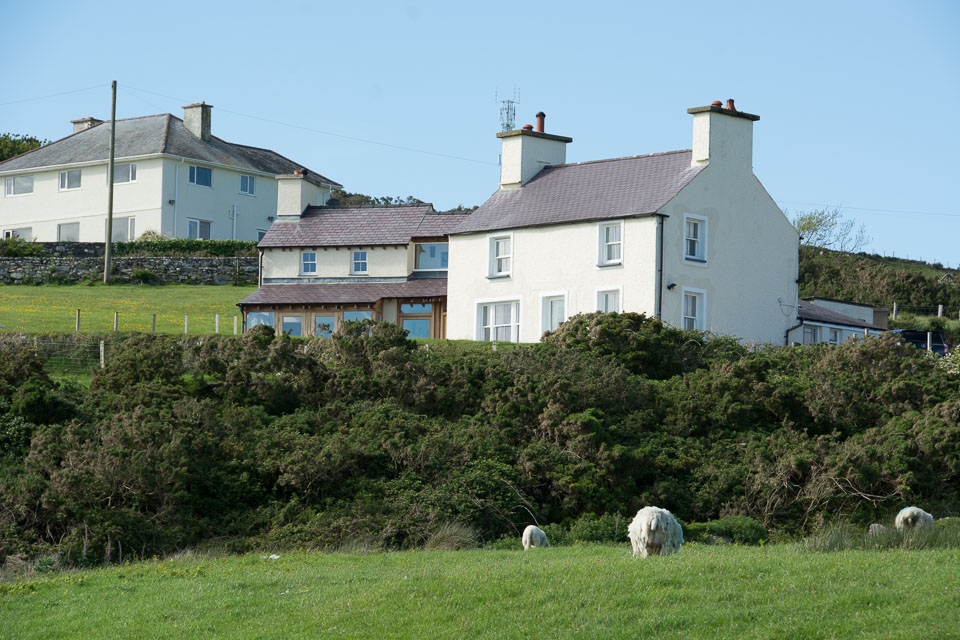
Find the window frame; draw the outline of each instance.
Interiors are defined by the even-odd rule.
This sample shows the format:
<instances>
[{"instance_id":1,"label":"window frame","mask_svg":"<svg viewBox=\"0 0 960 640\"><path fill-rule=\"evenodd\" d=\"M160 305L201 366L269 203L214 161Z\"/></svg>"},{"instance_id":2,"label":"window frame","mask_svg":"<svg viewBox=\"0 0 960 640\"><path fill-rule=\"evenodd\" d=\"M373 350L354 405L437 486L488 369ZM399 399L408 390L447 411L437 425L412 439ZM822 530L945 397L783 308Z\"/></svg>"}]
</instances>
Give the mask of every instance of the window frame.
<instances>
[{"instance_id":1,"label":"window frame","mask_svg":"<svg viewBox=\"0 0 960 640\"><path fill-rule=\"evenodd\" d=\"M491 279L512 277L514 265L515 254L514 233L494 234L488 236L488 252L489 256L488 265L488 273L487 277ZM497 255L497 246L498 242L504 240L509 241L507 253L503 255ZM508 265L506 271L501 271L497 268L499 260L506 260Z\"/></svg>"},{"instance_id":2,"label":"window frame","mask_svg":"<svg viewBox=\"0 0 960 640\"><path fill-rule=\"evenodd\" d=\"M122 221L125 227L125 233L126 239L115 239L111 238L110 242L129 242L135 240L135 232L136 226L135 224L136 216L118 216L113 218L112 233L115 237L120 228L119 223ZM104 237L106 237L106 229L107 221L105 217L104 222Z\"/></svg>"},{"instance_id":3,"label":"window frame","mask_svg":"<svg viewBox=\"0 0 960 640\"><path fill-rule=\"evenodd\" d=\"M238 193L252 197L256 195L255 186L255 176L247 174L240 174L240 182L239 189ZM243 187L244 179L247 178L248 190L244 190Z\"/></svg>"},{"instance_id":4,"label":"window frame","mask_svg":"<svg viewBox=\"0 0 960 640\"><path fill-rule=\"evenodd\" d=\"M78 190L82 188L82 169L69 169L60 171L59 174L58 191L62 192ZM78 176L78 185L75 187L69 187L69 174L76 173ZM67 186L64 186L65 182Z\"/></svg>"},{"instance_id":5,"label":"window frame","mask_svg":"<svg viewBox=\"0 0 960 640\"><path fill-rule=\"evenodd\" d=\"M305 318L303 314L295 314L297 313L289 314L281 313L280 318L280 325L279 327L281 334L293 337L304 337ZM292 320L296 319L299 323L299 334L294 334L291 329L289 334L285 326L288 319Z\"/></svg>"},{"instance_id":6,"label":"window frame","mask_svg":"<svg viewBox=\"0 0 960 640\"><path fill-rule=\"evenodd\" d=\"M188 183L196 186L210 188L212 189L212 181L213 169L209 167L205 167L198 165L189 165L188 172ZM209 184L203 184L199 182L200 169L209 172Z\"/></svg>"},{"instance_id":7,"label":"window frame","mask_svg":"<svg viewBox=\"0 0 960 640\"><path fill-rule=\"evenodd\" d=\"M706 331L707 301L707 291L702 289L687 287L681 287L680 329L687 330ZM699 308L697 314L693 316L695 327L692 329L687 329L686 324L686 299L687 295L693 296L698 300Z\"/></svg>"},{"instance_id":8,"label":"window frame","mask_svg":"<svg viewBox=\"0 0 960 640\"><path fill-rule=\"evenodd\" d=\"M449 265L449 242L414 242L414 266L413 271L418 272L429 272L448 271ZM417 266L419 255L418 248L427 245L445 245L447 254L447 267L431 268L422 268ZM442 256L441 258L441 264L442 262Z\"/></svg>"},{"instance_id":9,"label":"window frame","mask_svg":"<svg viewBox=\"0 0 960 640\"><path fill-rule=\"evenodd\" d=\"M122 163L114 165L113 185L135 183L138 181L137 172L137 163ZM127 179L118 182L116 179L117 170L122 167L127 167ZM108 181L110 178L108 175Z\"/></svg>"},{"instance_id":10,"label":"window frame","mask_svg":"<svg viewBox=\"0 0 960 640\"><path fill-rule=\"evenodd\" d=\"M842 334L842 330L835 328L831 327L827 327L828 331L828 336L827 343L834 345L839 345Z\"/></svg>"},{"instance_id":11,"label":"window frame","mask_svg":"<svg viewBox=\"0 0 960 640\"><path fill-rule=\"evenodd\" d=\"M62 227L76 225L77 233L77 240L72 240L74 242L79 242L80 233L80 220L66 223L57 223L57 242L71 242L71 240L65 240L62 237Z\"/></svg>"},{"instance_id":12,"label":"window frame","mask_svg":"<svg viewBox=\"0 0 960 640\"><path fill-rule=\"evenodd\" d=\"M623 289L622 284L618 286L610 286L598 288L595 291L595 295L596 311L604 313L623 313ZM611 311L603 309L602 298L602 296L612 293L617 293L617 309Z\"/></svg>"},{"instance_id":13,"label":"window frame","mask_svg":"<svg viewBox=\"0 0 960 640\"><path fill-rule=\"evenodd\" d=\"M369 275L369 264L368 251L363 249L350 249L350 275ZM363 265L363 269L357 269L358 263ZM357 254L363 254L361 259L357 259Z\"/></svg>"},{"instance_id":14,"label":"window frame","mask_svg":"<svg viewBox=\"0 0 960 640\"><path fill-rule=\"evenodd\" d=\"M187 218L187 239L204 239L208 240L212 239L212 227L213 221L194 218ZM201 223L206 223L208 226L208 237L204 238L200 235ZM193 223L196 223L197 227L197 236L190 236L190 228Z\"/></svg>"},{"instance_id":15,"label":"window frame","mask_svg":"<svg viewBox=\"0 0 960 640\"><path fill-rule=\"evenodd\" d=\"M560 292L545 292L540 295L541 316L540 333L541 336L548 331L551 331L550 324L550 303L559 299L563 301L563 318L560 322L565 322L569 318L568 311L568 295L566 291Z\"/></svg>"},{"instance_id":16,"label":"window frame","mask_svg":"<svg viewBox=\"0 0 960 640\"><path fill-rule=\"evenodd\" d=\"M7 176L5 179L5 197L17 197L33 195L35 191L35 178L34 174L27 174L23 175L19 175ZM23 179L28 177L30 181L30 190L18 193L15 192L17 179Z\"/></svg>"},{"instance_id":17,"label":"window frame","mask_svg":"<svg viewBox=\"0 0 960 640\"><path fill-rule=\"evenodd\" d=\"M601 222L597 224L598 232L598 256L597 267L623 266L623 261L624 242L624 220L609 222ZM619 240L615 242L609 242L606 235L607 229L616 228L619 230ZM619 245L619 251L620 257L613 260L607 258L608 253L607 250L611 245Z\"/></svg>"},{"instance_id":18,"label":"window frame","mask_svg":"<svg viewBox=\"0 0 960 640\"><path fill-rule=\"evenodd\" d=\"M707 216L698 214L686 213L683 216L682 238L683 236L682 253L684 263L699 266L707 266L708 262L708 220ZM698 237L694 239L698 244L698 254L692 255L687 253L688 243L687 227L689 222L695 222L698 227Z\"/></svg>"},{"instance_id":19,"label":"window frame","mask_svg":"<svg viewBox=\"0 0 960 640\"><path fill-rule=\"evenodd\" d=\"M249 332L254 326L268 326L272 329L276 330L276 312L272 311L258 310L245 311L244 322L245 332ZM270 323L258 323L254 325L250 325L250 314L261 314L270 316Z\"/></svg>"},{"instance_id":20,"label":"window frame","mask_svg":"<svg viewBox=\"0 0 960 640\"><path fill-rule=\"evenodd\" d=\"M512 299L496 299L475 300L475 329L474 334L478 342L504 342L519 343L521 338L522 303L520 298ZM491 309L487 316L495 321L495 305L511 304L511 313L515 316L509 324L498 325L494 324L487 325L483 323L484 309ZM511 339L506 341L493 339L497 327L511 327ZM490 334L490 339L486 338L485 333L489 328Z\"/></svg>"},{"instance_id":21,"label":"window frame","mask_svg":"<svg viewBox=\"0 0 960 640\"><path fill-rule=\"evenodd\" d=\"M318 267L316 250L309 251L303 249L300 253L300 269L299 271L300 275L316 275ZM307 265L312 265L313 269L308 271ZM307 260L307 255L312 255L312 260Z\"/></svg>"}]
</instances>

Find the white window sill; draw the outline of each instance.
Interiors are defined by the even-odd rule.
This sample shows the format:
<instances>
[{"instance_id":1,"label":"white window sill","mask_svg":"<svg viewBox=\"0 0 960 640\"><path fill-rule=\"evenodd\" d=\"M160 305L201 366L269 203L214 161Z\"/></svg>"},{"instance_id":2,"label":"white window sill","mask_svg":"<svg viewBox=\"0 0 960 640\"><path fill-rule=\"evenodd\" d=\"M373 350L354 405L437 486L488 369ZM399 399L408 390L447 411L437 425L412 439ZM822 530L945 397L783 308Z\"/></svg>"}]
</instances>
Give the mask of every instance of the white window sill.
<instances>
[{"instance_id":1,"label":"white window sill","mask_svg":"<svg viewBox=\"0 0 960 640\"><path fill-rule=\"evenodd\" d=\"M34 195L34 191L29 193L15 194L6 194L5 197L10 198L12 198L30 196Z\"/></svg>"},{"instance_id":2,"label":"white window sill","mask_svg":"<svg viewBox=\"0 0 960 640\"><path fill-rule=\"evenodd\" d=\"M597 268L601 269L618 268L623 268L623 262L612 262L610 263L606 263L596 264Z\"/></svg>"},{"instance_id":3,"label":"white window sill","mask_svg":"<svg viewBox=\"0 0 960 640\"><path fill-rule=\"evenodd\" d=\"M238 191L237 193L240 195L244 195L250 197L256 197L256 194L246 193L247 192Z\"/></svg>"},{"instance_id":4,"label":"white window sill","mask_svg":"<svg viewBox=\"0 0 960 640\"><path fill-rule=\"evenodd\" d=\"M684 263L693 265L707 267L707 260L699 258L688 256L684 256L683 261Z\"/></svg>"},{"instance_id":5,"label":"white window sill","mask_svg":"<svg viewBox=\"0 0 960 640\"><path fill-rule=\"evenodd\" d=\"M188 183L190 186L204 188L209 189L213 189L212 185L202 185L195 183Z\"/></svg>"},{"instance_id":6,"label":"white window sill","mask_svg":"<svg viewBox=\"0 0 960 640\"><path fill-rule=\"evenodd\" d=\"M58 192L69 192L78 191L82 189L81 187L76 187L78 188L64 189L58 189Z\"/></svg>"},{"instance_id":7,"label":"white window sill","mask_svg":"<svg viewBox=\"0 0 960 640\"><path fill-rule=\"evenodd\" d=\"M513 275L509 273L504 274L492 274L487 276L487 280L503 280L510 279Z\"/></svg>"}]
</instances>

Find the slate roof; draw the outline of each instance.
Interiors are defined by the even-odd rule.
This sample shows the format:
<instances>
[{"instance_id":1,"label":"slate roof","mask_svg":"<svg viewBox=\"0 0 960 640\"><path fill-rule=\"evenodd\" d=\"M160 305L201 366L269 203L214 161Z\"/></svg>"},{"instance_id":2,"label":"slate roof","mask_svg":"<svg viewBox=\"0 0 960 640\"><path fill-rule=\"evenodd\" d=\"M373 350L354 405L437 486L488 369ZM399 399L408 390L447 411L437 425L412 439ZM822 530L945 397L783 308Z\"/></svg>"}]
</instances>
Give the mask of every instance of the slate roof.
<instances>
[{"instance_id":1,"label":"slate roof","mask_svg":"<svg viewBox=\"0 0 960 640\"><path fill-rule=\"evenodd\" d=\"M115 157L120 161L125 158L163 153L176 156L273 174L290 174L305 167L271 150L227 142L213 136L206 142L190 133L181 119L171 114L162 114L117 120ZM0 163L0 172L93 161L107 160L109 155L110 125L105 122ZM308 169L307 179L316 184L341 185Z\"/></svg>"},{"instance_id":2,"label":"slate roof","mask_svg":"<svg viewBox=\"0 0 960 640\"><path fill-rule=\"evenodd\" d=\"M413 238L446 236L466 219L468 213L449 214L437 213L431 204L420 205L308 207L298 221L279 220L272 225L258 246L262 248L287 247L316 247L398 245L408 244Z\"/></svg>"},{"instance_id":3,"label":"slate roof","mask_svg":"<svg viewBox=\"0 0 960 640\"><path fill-rule=\"evenodd\" d=\"M861 328L874 329L880 331L884 331L885 329L852 317L819 306L811 302L804 300L799 300L798 318L817 322Z\"/></svg>"},{"instance_id":4,"label":"slate roof","mask_svg":"<svg viewBox=\"0 0 960 640\"><path fill-rule=\"evenodd\" d=\"M447 279L443 278L410 280L403 282L357 282L318 284L291 284L265 285L238 303L238 306L255 305L323 304L372 304L383 298L419 298L445 296L447 291Z\"/></svg>"},{"instance_id":5,"label":"slate roof","mask_svg":"<svg viewBox=\"0 0 960 640\"><path fill-rule=\"evenodd\" d=\"M691 150L671 152L546 167L521 188L498 190L453 233L466 233L644 215L654 213L678 193L706 165L691 167Z\"/></svg>"}]
</instances>

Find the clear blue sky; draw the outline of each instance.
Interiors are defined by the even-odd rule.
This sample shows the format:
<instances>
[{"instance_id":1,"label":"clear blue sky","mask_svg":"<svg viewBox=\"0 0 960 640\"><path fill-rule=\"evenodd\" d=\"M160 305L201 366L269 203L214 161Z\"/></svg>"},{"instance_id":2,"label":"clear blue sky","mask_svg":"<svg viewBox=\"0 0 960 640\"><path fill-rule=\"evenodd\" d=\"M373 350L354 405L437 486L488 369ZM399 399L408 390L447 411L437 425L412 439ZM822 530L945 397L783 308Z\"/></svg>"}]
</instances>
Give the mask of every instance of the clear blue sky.
<instances>
[{"instance_id":1,"label":"clear blue sky","mask_svg":"<svg viewBox=\"0 0 960 640\"><path fill-rule=\"evenodd\" d=\"M118 118L180 111L183 104L203 100L213 105L213 134L230 141L271 148L357 191L373 195L416 196L441 208L482 203L498 186L499 120L495 90L506 96L519 87L518 125L533 121L538 110L547 112L547 131L573 137L567 160L572 162L690 148L692 123L686 108L734 97L738 108L762 116L755 126L754 169L775 200L791 212L839 206L846 218L865 223L873 240L867 250L959 265L960 181L956 168L960 138L960 2L511 2L157 2L78 3L5 1L2 8L5 79L0 86L0 132L25 133L55 141L71 132L70 119L109 116L109 82L119 81Z\"/></svg>"}]
</instances>

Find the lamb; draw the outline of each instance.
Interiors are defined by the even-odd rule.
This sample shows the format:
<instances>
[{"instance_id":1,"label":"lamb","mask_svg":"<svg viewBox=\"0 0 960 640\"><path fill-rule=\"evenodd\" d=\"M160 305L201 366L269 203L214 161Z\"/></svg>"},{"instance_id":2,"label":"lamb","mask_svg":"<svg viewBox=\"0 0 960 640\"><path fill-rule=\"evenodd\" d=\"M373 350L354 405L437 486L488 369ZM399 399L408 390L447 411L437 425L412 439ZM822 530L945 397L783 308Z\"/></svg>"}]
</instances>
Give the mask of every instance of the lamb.
<instances>
[{"instance_id":1,"label":"lamb","mask_svg":"<svg viewBox=\"0 0 960 640\"><path fill-rule=\"evenodd\" d=\"M525 551L533 547L548 547L550 546L545 532L535 525L528 525L524 530L522 534L522 544Z\"/></svg>"},{"instance_id":2,"label":"lamb","mask_svg":"<svg viewBox=\"0 0 960 640\"><path fill-rule=\"evenodd\" d=\"M645 507L638 511L634 519L628 527L628 536L631 542L633 550L633 556L666 555L676 552L684 541L681 527L675 518L668 510L655 507Z\"/></svg>"},{"instance_id":3,"label":"lamb","mask_svg":"<svg viewBox=\"0 0 960 640\"><path fill-rule=\"evenodd\" d=\"M868 531L869 535L874 536L881 535L887 531L887 527L882 524L878 523L872 523L869 527Z\"/></svg>"},{"instance_id":4,"label":"lamb","mask_svg":"<svg viewBox=\"0 0 960 640\"><path fill-rule=\"evenodd\" d=\"M917 507L910 506L901 510L896 517L895 522L895 526L897 530L903 533L907 533L914 530L923 529L934 526L934 519L932 515Z\"/></svg>"}]
</instances>

